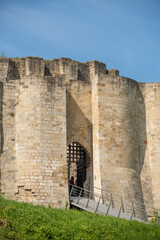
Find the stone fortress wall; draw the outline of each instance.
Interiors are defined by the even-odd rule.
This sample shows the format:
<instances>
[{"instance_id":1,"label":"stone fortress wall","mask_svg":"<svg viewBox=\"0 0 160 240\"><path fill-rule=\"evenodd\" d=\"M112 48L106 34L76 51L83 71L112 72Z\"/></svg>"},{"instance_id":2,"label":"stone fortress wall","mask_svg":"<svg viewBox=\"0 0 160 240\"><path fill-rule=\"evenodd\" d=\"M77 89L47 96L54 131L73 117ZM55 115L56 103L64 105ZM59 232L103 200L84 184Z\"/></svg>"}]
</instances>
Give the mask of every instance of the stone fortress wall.
<instances>
[{"instance_id":1,"label":"stone fortress wall","mask_svg":"<svg viewBox=\"0 0 160 240\"><path fill-rule=\"evenodd\" d=\"M129 201L134 200L150 204L154 207L160 208L160 194L159 190L160 184L160 110L160 83L139 83L131 79L119 76L119 71L115 69L107 70L105 64L95 61L84 63L80 63L67 58L55 59L47 61L37 57L28 57L11 59L0 58L0 141L1 147L0 170L0 190L6 197L55 207L64 207L68 197L67 154L67 146L74 142L78 143L85 149L87 158L86 182L91 190L94 186L123 195Z\"/></svg>"}]
</instances>

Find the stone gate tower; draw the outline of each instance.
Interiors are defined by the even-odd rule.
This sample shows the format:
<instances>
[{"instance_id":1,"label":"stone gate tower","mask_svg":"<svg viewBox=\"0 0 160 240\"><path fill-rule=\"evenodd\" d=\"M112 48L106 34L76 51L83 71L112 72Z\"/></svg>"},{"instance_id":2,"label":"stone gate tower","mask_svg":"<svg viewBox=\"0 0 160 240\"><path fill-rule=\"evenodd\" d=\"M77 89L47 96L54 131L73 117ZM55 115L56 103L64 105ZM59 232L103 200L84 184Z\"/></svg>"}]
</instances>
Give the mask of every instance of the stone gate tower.
<instances>
[{"instance_id":1,"label":"stone gate tower","mask_svg":"<svg viewBox=\"0 0 160 240\"><path fill-rule=\"evenodd\" d=\"M131 79L119 76L119 71L114 69L108 70L105 64L95 61L84 63L80 63L67 58L55 59L47 61L37 57L28 57L11 59L0 58L0 147L1 151L0 166L0 189L5 196L20 200L57 207L63 207L68 199L68 178L73 174L78 185L87 187L91 189L95 186L122 194L128 200L132 199L146 203L150 203L155 207L160 207L160 134L160 83L139 83Z\"/></svg>"}]
</instances>

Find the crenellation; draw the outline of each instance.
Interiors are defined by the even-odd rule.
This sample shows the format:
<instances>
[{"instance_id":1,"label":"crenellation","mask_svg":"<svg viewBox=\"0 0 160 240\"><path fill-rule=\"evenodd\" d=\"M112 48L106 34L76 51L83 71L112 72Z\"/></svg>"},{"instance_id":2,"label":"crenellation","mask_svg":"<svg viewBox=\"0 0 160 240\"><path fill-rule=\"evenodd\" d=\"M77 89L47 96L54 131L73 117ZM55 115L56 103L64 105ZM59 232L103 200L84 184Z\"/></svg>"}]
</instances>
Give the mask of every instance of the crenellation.
<instances>
[{"instance_id":1,"label":"crenellation","mask_svg":"<svg viewBox=\"0 0 160 240\"><path fill-rule=\"evenodd\" d=\"M0 81L2 82L6 80L7 79L7 75L8 69L9 59L8 58L0 57Z\"/></svg>"},{"instance_id":2,"label":"crenellation","mask_svg":"<svg viewBox=\"0 0 160 240\"><path fill-rule=\"evenodd\" d=\"M95 60L94 60L90 62L89 61L90 75L90 79L92 82L93 77L98 74L105 74L103 75L107 74L106 65L106 64L99 62Z\"/></svg>"},{"instance_id":3,"label":"crenellation","mask_svg":"<svg viewBox=\"0 0 160 240\"><path fill-rule=\"evenodd\" d=\"M107 74L112 76L116 76L114 77L119 76L119 71L116 69L112 69L108 70L107 68Z\"/></svg>"},{"instance_id":4,"label":"crenellation","mask_svg":"<svg viewBox=\"0 0 160 240\"><path fill-rule=\"evenodd\" d=\"M44 76L44 70L45 64L43 59L42 58L34 57L26 57L25 62L26 73L25 71L26 76L38 76L36 77Z\"/></svg>"},{"instance_id":5,"label":"crenellation","mask_svg":"<svg viewBox=\"0 0 160 240\"><path fill-rule=\"evenodd\" d=\"M90 68L89 63L78 63L78 80L86 81L90 81Z\"/></svg>"}]
</instances>

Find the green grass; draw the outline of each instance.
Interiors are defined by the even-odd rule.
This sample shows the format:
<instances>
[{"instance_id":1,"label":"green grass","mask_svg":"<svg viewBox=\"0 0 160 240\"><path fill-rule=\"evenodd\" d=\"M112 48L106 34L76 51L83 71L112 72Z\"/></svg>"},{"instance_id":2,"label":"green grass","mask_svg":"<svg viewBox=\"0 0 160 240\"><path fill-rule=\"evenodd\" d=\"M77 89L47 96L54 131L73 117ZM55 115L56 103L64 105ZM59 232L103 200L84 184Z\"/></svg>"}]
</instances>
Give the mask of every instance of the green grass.
<instances>
[{"instance_id":1,"label":"green grass","mask_svg":"<svg viewBox=\"0 0 160 240\"><path fill-rule=\"evenodd\" d=\"M117 240L160 240L160 227L153 225L146 224L133 221L129 221L121 219L110 217L101 216L97 214L93 214L74 210L67 210L47 208L40 206L36 206L29 204L24 203L20 203L13 201L4 199L0 196L0 240L6 240L10 239L21 240L36 240L59 239L65 239L72 240L70 239L80 240L84 239L88 240L90 239L94 240L98 239Z\"/></svg>"}]
</instances>

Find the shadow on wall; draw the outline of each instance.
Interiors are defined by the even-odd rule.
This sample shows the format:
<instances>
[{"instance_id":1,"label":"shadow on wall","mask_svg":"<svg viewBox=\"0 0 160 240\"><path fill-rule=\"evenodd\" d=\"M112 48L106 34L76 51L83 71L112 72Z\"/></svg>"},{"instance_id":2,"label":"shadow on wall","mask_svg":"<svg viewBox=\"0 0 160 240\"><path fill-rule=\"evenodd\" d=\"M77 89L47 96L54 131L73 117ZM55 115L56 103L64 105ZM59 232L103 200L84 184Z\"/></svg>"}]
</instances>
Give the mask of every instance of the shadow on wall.
<instances>
[{"instance_id":1,"label":"shadow on wall","mask_svg":"<svg viewBox=\"0 0 160 240\"><path fill-rule=\"evenodd\" d=\"M87 154L86 165L86 180L85 184L90 183L90 190L93 185L93 170L92 151L92 125L91 123L85 115L76 101L72 96L70 92L67 89L66 95L67 101L67 145L69 146L70 144L75 142L80 144L85 150Z\"/></svg>"},{"instance_id":2,"label":"shadow on wall","mask_svg":"<svg viewBox=\"0 0 160 240\"><path fill-rule=\"evenodd\" d=\"M11 60L9 60L8 64L8 68L6 82L8 82L10 80L20 79L20 75L18 69L16 65L16 62L15 62Z\"/></svg>"},{"instance_id":3,"label":"shadow on wall","mask_svg":"<svg viewBox=\"0 0 160 240\"><path fill-rule=\"evenodd\" d=\"M129 80L127 84L128 86L128 91L126 91L126 98L127 100L126 104L127 112L126 120L128 116L128 120L129 118L128 127L128 131L129 139L128 137L129 142L126 143L126 151L127 149L127 145L131 150L129 156L128 154L128 159L130 162L128 166L128 171L131 171L127 173L126 174L126 178L128 175L128 181L129 187L128 189L124 186L125 195L126 199L132 199L142 203L144 203L144 196L143 192L141 179L140 177L144 164L146 149L146 138L147 140L146 131L146 111L144 98L141 90L139 86L136 82L132 81ZM132 189L130 192L130 188ZM125 177L125 172L124 175Z\"/></svg>"},{"instance_id":4,"label":"shadow on wall","mask_svg":"<svg viewBox=\"0 0 160 240\"><path fill-rule=\"evenodd\" d=\"M134 102L132 106L135 108L130 110L134 112L129 114L131 114L130 122L131 121L132 132L134 135L134 141L132 150L131 155L131 157L133 165L133 169L135 169L137 175L133 175L133 183L134 193L135 194L134 198L139 200L139 202L141 198L141 203L144 203L144 197L143 193L142 184L140 176L144 165L145 156L147 139L146 132L146 110L144 98L141 90L138 84L136 84L136 89L135 94L131 96L131 100L129 97L128 100L128 107L129 109L130 101ZM138 183L139 181L139 187L134 186L134 183ZM136 179L134 179L134 178L138 178Z\"/></svg>"},{"instance_id":5,"label":"shadow on wall","mask_svg":"<svg viewBox=\"0 0 160 240\"><path fill-rule=\"evenodd\" d=\"M139 166L137 166L139 174L140 176L144 163L146 148L147 141L146 128L146 110L145 103L143 95L139 86L138 87L138 100L137 104L138 108L136 119L138 119L138 122L136 123L137 127L137 139L139 151L139 162L136 164Z\"/></svg>"},{"instance_id":6,"label":"shadow on wall","mask_svg":"<svg viewBox=\"0 0 160 240\"><path fill-rule=\"evenodd\" d=\"M130 158L132 159L132 169L135 169L135 174L132 175L131 182L134 190L133 192L133 196L128 196L130 195L129 191L126 191L125 196L129 199L133 198L140 202L144 204L148 203L148 200L153 200L152 195L151 177L149 167L147 164L145 157L146 153L147 140L146 127L146 109L145 102L142 92L143 94L143 87L142 90L138 84L135 85L137 85L134 93L134 89L130 96L128 96L128 109L130 109L130 126L132 130L133 138L132 149ZM130 107L131 101L133 104L131 108Z\"/></svg>"},{"instance_id":7,"label":"shadow on wall","mask_svg":"<svg viewBox=\"0 0 160 240\"><path fill-rule=\"evenodd\" d=\"M128 87L127 91L125 88L124 96L126 101L124 107L120 105L120 106L124 112L125 109L125 113L126 114L122 115L122 121L124 121L124 124L122 126L122 130L127 132L126 139L127 137L128 143L127 141L124 143L127 151L127 153L123 153L128 157L128 162L125 163L128 164L128 167L134 169L140 176L144 163L146 148L147 139L146 132L146 111L144 98L141 90L138 84L134 82L130 82L129 80L128 84L125 80L124 84L129 86ZM129 146L129 150L127 149ZM124 137L123 134L122 137Z\"/></svg>"},{"instance_id":8,"label":"shadow on wall","mask_svg":"<svg viewBox=\"0 0 160 240\"><path fill-rule=\"evenodd\" d=\"M140 88L138 85L139 89L139 101L138 121L139 119L137 126L138 126L137 133L138 131L137 142L139 143L138 148L139 146L139 162L137 162L137 167L141 182L141 186L143 197L144 203L150 204L153 203L152 186L151 174L150 170L150 166L146 154L147 142L146 123L146 111L145 100L143 96L143 88Z\"/></svg>"},{"instance_id":9,"label":"shadow on wall","mask_svg":"<svg viewBox=\"0 0 160 240\"><path fill-rule=\"evenodd\" d=\"M130 153L131 164L130 168L135 170L135 173L131 173L130 180L129 180L131 185L133 189L133 193L130 192L129 189L125 192L125 195L127 199L137 199L135 200L142 202L140 203L145 203L149 200L146 199L151 199L152 197L152 193L151 178L150 173L149 166L146 167L146 158L145 160L146 150L147 139L146 128L146 109L145 102L142 92L143 94L143 88L141 89L139 85L136 83L137 84L133 86L129 92L128 96L128 100L127 107L129 111L130 121L129 125L131 130L131 136L132 142L127 144L132 144L132 150ZM148 192L150 196L149 197L145 194Z\"/></svg>"},{"instance_id":10,"label":"shadow on wall","mask_svg":"<svg viewBox=\"0 0 160 240\"><path fill-rule=\"evenodd\" d=\"M103 190L108 189L112 192L123 195L127 202L136 201L144 203L144 188L140 176L144 170L144 166L146 166L145 156L146 148L146 114L145 103L143 95L143 92L138 83L130 79L121 77L118 82L117 79L110 79L107 82L107 86L104 90L100 85L100 89L103 94L103 97L100 96L100 103L105 105L100 108L100 116L104 122L105 126L101 128L101 133L104 137L102 148L103 152L101 163L101 178ZM152 185L148 183L148 189Z\"/></svg>"}]
</instances>

